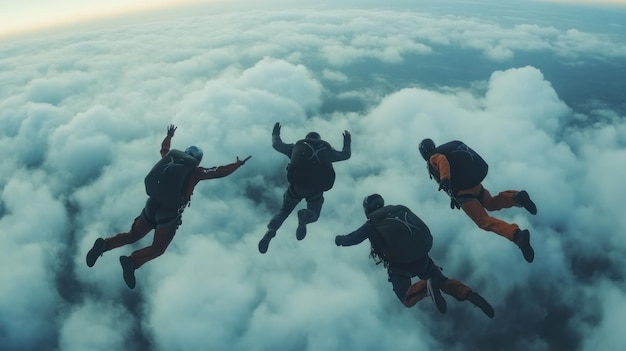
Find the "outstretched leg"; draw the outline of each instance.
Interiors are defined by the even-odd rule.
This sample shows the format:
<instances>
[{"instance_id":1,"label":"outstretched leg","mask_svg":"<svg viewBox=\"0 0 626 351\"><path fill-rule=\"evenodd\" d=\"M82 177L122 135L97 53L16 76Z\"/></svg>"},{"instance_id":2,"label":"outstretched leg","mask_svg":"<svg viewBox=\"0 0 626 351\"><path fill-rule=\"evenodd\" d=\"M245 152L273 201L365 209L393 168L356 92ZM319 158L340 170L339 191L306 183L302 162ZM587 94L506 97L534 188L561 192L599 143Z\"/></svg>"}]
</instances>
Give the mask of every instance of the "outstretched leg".
<instances>
[{"instance_id":1,"label":"outstretched leg","mask_svg":"<svg viewBox=\"0 0 626 351\"><path fill-rule=\"evenodd\" d=\"M413 307L418 302L427 296L427 282L424 280L419 280L408 288L406 292L405 296L402 300L402 303L408 308Z\"/></svg>"},{"instance_id":2,"label":"outstretched leg","mask_svg":"<svg viewBox=\"0 0 626 351\"><path fill-rule=\"evenodd\" d=\"M131 259L134 264L134 268L137 269L147 262L163 254L173 239L177 229L176 225L171 227L159 228L155 230L153 241L151 245L133 252L130 256Z\"/></svg>"},{"instance_id":3,"label":"outstretched leg","mask_svg":"<svg viewBox=\"0 0 626 351\"><path fill-rule=\"evenodd\" d=\"M388 280L392 285L392 289L402 304L407 307L411 307L417 303L418 299L413 303L407 299L407 296L411 287L411 274L407 271L400 270L391 268L388 269ZM411 291L412 295L413 294L417 293L418 286ZM424 282L424 290L425 288L425 280ZM424 295L425 297L425 290Z\"/></svg>"},{"instance_id":4,"label":"outstretched leg","mask_svg":"<svg viewBox=\"0 0 626 351\"><path fill-rule=\"evenodd\" d=\"M517 245L520 249L526 261L530 263L534 260L534 251L530 244L530 234L528 230L521 230L517 224L510 224L496 218L489 216L479 201L475 199L472 199L461 204L461 207L464 211L481 229L494 232L506 238Z\"/></svg>"},{"instance_id":5,"label":"outstretched leg","mask_svg":"<svg viewBox=\"0 0 626 351\"><path fill-rule=\"evenodd\" d=\"M121 233L115 235L111 237L104 239L106 243L107 251L115 248L134 243L146 236L154 227L154 226L150 224L141 216L136 218L129 232Z\"/></svg>"},{"instance_id":6,"label":"outstretched leg","mask_svg":"<svg viewBox=\"0 0 626 351\"><path fill-rule=\"evenodd\" d=\"M519 191L515 190L508 190L500 192L498 195L492 197L489 191L480 184L479 185L469 190L469 192L475 194L484 207L488 211L496 211L507 208L516 207L523 207L530 213L534 215L537 213L537 208L534 202L530 198L529 194L524 190ZM467 193L466 190L459 192L459 194Z\"/></svg>"},{"instance_id":7,"label":"outstretched leg","mask_svg":"<svg viewBox=\"0 0 626 351\"><path fill-rule=\"evenodd\" d=\"M429 256L425 257L410 264L401 266L392 264L389 265L388 270L389 280L392 284L393 289L400 301L407 307L411 307L426 296L430 296L437 309L442 313L445 313L447 309L447 304L440 291L441 285L447 278L441 272L440 268L436 266ZM418 276L421 280L411 286L411 277Z\"/></svg>"},{"instance_id":8,"label":"outstretched leg","mask_svg":"<svg viewBox=\"0 0 626 351\"><path fill-rule=\"evenodd\" d=\"M133 252L130 256L121 256L120 261L123 271L123 278L129 288L132 289L135 287L135 278L134 271L147 262L163 254L171 242L177 230L177 224L165 227L156 229L154 234L153 241L151 245Z\"/></svg>"},{"instance_id":9,"label":"outstretched leg","mask_svg":"<svg viewBox=\"0 0 626 351\"><path fill-rule=\"evenodd\" d=\"M295 193L290 186L287 191L283 194L283 201L282 206L278 213L271 219L267 226L268 229L258 244L259 251L263 254L267 252L271 238L275 237L277 231L296 206L301 200L302 198L298 197Z\"/></svg>"},{"instance_id":10,"label":"outstretched leg","mask_svg":"<svg viewBox=\"0 0 626 351\"><path fill-rule=\"evenodd\" d=\"M455 279L447 279L442 286L442 291L447 294L452 296L459 301L468 301L474 305L480 308L482 312L490 318L494 318L495 312L492 306L480 295L464 284L460 281Z\"/></svg>"},{"instance_id":11,"label":"outstretched leg","mask_svg":"<svg viewBox=\"0 0 626 351\"><path fill-rule=\"evenodd\" d=\"M517 224L510 224L494 217L489 216L487 212L478 199L468 199L464 201L459 201L461 207L468 217L474 221L478 227L484 230L493 232L508 239L513 242L514 238L514 234L519 228Z\"/></svg>"},{"instance_id":12,"label":"outstretched leg","mask_svg":"<svg viewBox=\"0 0 626 351\"><path fill-rule=\"evenodd\" d=\"M480 192L477 195L479 200L487 211L497 211L503 209L512 207L517 206L517 202L514 199L514 195L518 192L514 190L509 190L503 191L499 193L495 196L491 196L490 192L485 188L481 186Z\"/></svg>"},{"instance_id":13,"label":"outstretched leg","mask_svg":"<svg viewBox=\"0 0 626 351\"><path fill-rule=\"evenodd\" d=\"M317 221L320 215L321 211L324 201L323 193L319 194L306 199L307 203L307 209L302 209L298 211L298 226L296 232L296 236L298 240L302 240L306 235L306 225L313 222Z\"/></svg>"},{"instance_id":14,"label":"outstretched leg","mask_svg":"<svg viewBox=\"0 0 626 351\"><path fill-rule=\"evenodd\" d=\"M105 252L121 246L133 243L146 236L154 227L145 220L142 215L134 219L134 221L129 232L119 233L111 237L104 239L100 238L96 239L93 246L86 255L86 262L87 266L92 267L100 256Z\"/></svg>"}]
</instances>

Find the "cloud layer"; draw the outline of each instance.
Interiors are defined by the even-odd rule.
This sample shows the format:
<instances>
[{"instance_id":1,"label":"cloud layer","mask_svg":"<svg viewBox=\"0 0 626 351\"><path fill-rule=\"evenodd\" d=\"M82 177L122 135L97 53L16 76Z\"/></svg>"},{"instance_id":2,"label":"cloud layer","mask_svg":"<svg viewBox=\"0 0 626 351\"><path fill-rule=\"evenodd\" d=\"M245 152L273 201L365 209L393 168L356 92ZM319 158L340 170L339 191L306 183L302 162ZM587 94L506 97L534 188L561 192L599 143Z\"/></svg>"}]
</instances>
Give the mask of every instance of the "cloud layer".
<instances>
[{"instance_id":1,"label":"cloud layer","mask_svg":"<svg viewBox=\"0 0 626 351\"><path fill-rule=\"evenodd\" d=\"M624 58L624 46L601 35L527 24L508 28L482 19L387 11L286 11L237 13L163 21L7 44L0 51L0 78L5 84L0 96L0 146L6 153L0 168L0 275L0 343L10 350L211 349L255 350L426 349L594 350L614 348L626 342L617 329L623 319L625 228L620 206L626 160L626 124L620 112L601 104L589 114L566 105L540 68L525 65L496 70L479 81L433 88L416 81L409 85L378 79L377 72L353 69L368 59L394 66L411 57L441 54L441 47L459 48L487 62L504 62L520 52L534 51L561 58L565 65L601 57L608 61ZM350 248L335 248L333 236L351 231L364 221L360 204L364 195L378 191L390 202L409 205L429 225L436 239L431 255L449 276L461 279L485 296L496 308L496 319L488 320L477 309L449 298L449 312L441 316L427 300L408 310L397 302L383 270L368 259L368 244ZM127 230L146 200L141 179L158 159L160 143L170 122L179 126L172 147L200 146L205 150L204 166L222 165L252 154L250 162L229 177L200 183L185 214L184 222L166 254L137 271L138 287L130 292L123 283L117 257L150 243L150 236L132 246L106 253L91 270L83 259L95 239ZM508 189L527 189L538 205L539 215L532 217L520 208L494 214L531 230L537 260L528 266L515 245L475 227L460 211L453 211L428 177L416 145L427 136L439 143L454 139L464 140L488 160L491 171L484 184L493 193ZM286 158L271 149L271 127L277 120L283 124L283 140L295 141L314 129L338 149L345 129L353 133L353 158L335 165L339 180L326 197L322 216L302 242L295 241L295 218L287 219L265 256L255 248L284 191ZM359 101L365 108L320 112L327 101L341 96ZM367 84L350 84L359 78Z\"/></svg>"}]
</instances>

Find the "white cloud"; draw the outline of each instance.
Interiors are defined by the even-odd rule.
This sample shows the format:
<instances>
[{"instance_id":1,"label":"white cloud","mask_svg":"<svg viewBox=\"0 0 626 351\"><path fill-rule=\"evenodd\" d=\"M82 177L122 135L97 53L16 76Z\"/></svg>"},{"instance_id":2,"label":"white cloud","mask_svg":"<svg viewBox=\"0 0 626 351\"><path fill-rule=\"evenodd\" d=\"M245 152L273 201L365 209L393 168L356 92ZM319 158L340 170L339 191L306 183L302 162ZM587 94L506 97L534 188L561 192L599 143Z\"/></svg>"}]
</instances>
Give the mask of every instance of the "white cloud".
<instances>
[{"instance_id":1,"label":"white cloud","mask_svg":"<svg viewBox=\"0 0 626 351\"><path fill-rule=\"evenodd\" d=\"M546 349L556 337L575 346L617 345L621 340L610 327L619 323L620 314L603 305L601 313L585 308L583 317L573 317L572 330L538 330L537 326L562 311L574 314L582 302L579 290L597 300L618 301L624 290L622 280L625 224L620 213L626 122L609 106L595 112L602 117L586 128L575 127L579 121L593 118L571 110L540 69L530 66L500 69L472 84L435 88L414 84L400 86L357 65L371 59L391 69L411 56L436 54L438 46L469 47L500 63L523 49L588 58L598 37L531 25L509 28L477 19L387 11L289 11L237 13L162 22L28 42L1 49L0 78L8 84L0 94L0 146L8 155L0 167L1 272L0 307L0 329L10 331L0 341L17 349L44 348L53 343L61 350L139 348L133 340L145 338L158 350L221 348L241 350L306 349L496 349L505 341L510 349ZM427 300L410 310L399 305L383 270L367 259L368 247L335 248L333 235L347 233L365 221L360 205L365 194L381 192L390 203L404 203L418 212L436 236L432 256L448 276L462 279L495 304L497 320L489 321L471 305L448 298L449 314L441 317ZM131 292L125 287L117 258L151 242L151 234L136 244L104 254L93 269L85 267L84 256L96 238L127 230L145 202L142 179L155 161L168 123L179 125L172 146L179 149L195 143L205 149L204 166L222 165L252 154L250 162L229 177L201 182L167 253L137 271L138 287ZM439 143L461 138L486 157L491 169L484 185L493 193L510 188L527 189L540 207L534 218L521 209L508 209L494 215L530 229L538 259L526 265L514 244L477 228L462 212L450 210L446 199L428 177L416 145L427 136ZM265 256L255 248L282 196L287 158L271 149L271 127L279 120L284 141L294 141L315 129L336 148L341 147L343 129L353 133L353 158L336 164L337 185L327 194L322 216L302 243L294 239L296 217L287 219ZM328 96L366 101L363 111L318 113ZM607 42L607 58L620 54L619 43ZM608 318L589 329L586 317ZM459 331L455 341L444 335L449 330ZM349 88L334 91L326 82ZM514 325L521 333L509 334ZM599 267L588 275L587 267Z\"/></svg>"}]
</instances>

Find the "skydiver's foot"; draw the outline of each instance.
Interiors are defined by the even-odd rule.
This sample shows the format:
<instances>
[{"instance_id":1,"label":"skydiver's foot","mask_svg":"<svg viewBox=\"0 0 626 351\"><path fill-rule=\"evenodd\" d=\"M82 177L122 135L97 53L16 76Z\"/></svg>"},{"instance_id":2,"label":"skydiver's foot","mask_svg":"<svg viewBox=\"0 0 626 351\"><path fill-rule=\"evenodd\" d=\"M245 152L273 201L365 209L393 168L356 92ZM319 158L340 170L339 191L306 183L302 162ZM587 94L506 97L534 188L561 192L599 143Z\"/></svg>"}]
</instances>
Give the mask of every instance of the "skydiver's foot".
<instances>
[{"instance_id":1,"label":"skydiver's foot","mask_svg":"<svg viewBox=\"0 0 626 351\"><path fill-rule=\"evenodd\" d=\"M447 309L447 304L441 293L440 289L440 285L431 278L427 280L427 291L433 302L440 313L446 313Z\"/></svg>"},{"instance_id":2,"label":"skydiver's foot","mask_svg":"<svg viewBox=\"0 0 626 351\"><path fill-rule=\"evenodd\" d=\"M472 291L469 295L468 300L469 302L478 307L482 310L482 312L490 318L494 318L495 312L493 308L482 296L477 293Z\"/></svg>"},{"instance_id":3,"label":"skydiver's foot","mask_svg":"<svg viewBox=\"0 0 626 351\"><path fill-rule=\"evenodd\" d=\"M123 277L125 282L130 289L134 289L136 282L134 273L135 269L135 264L131 258L127 256L120 256L119 260L123 270Z\"/></svg>"},{"instance_id":4,"label":"skydiver's foot","mask_svg":"<svg viewBox=\"0 0 626 351\"><path fill-rule=\"evenodd\" d=\"M106 251L107 251L107 246L105 240L101 238L97 238L99 239L96 239L92 247L88 252L86 256L86 263L88 267L93 267L93 266L99 257Z\"/></svg>"},{"instance_id":5,"label":"skydiver's foot","mask_svg":"<svg viewBox=\"0 0 626 351\"><path fill-rule=\"evenodd\" d=\"M306 224L311 222L312 217L314 216L314 212L308 209L302 209L297 212L298 219L298 226L296 230L296 236L297 240L303 240L305 237L307 232L306 229Z\"/></svg>"},{"instance_id":6,"label":"skydiver's foot","mask_svg":"<svg viewBox=\"0 0 626 351\"><path fill-rule=\"evenodd\" d=\"M523 207L530 213L533 215L537 215L537 208L534 202L530 199L529 194L525 191L524 190L517 192L513 197L514 201L518 204Z\"/></svg>"},{"instance_id":7,"label":"skydiver's foot","mask_svg":"<svg viewBox=\"0 0 626 351\"><path fill-rule=\"evenodd\" d=\"M268 229L262 239L259 241L258 246L259 251L263 254L267 252L269 245L271 239L275 237L276 233L276 230L270 229Z\"/></svg>"},{"instance_id":8,"label":"skydiver's foot","mask_svg":"<svg viewBox=\"0 0 626 351\"><path fill-rule=\"evenodd\" d=\"M534 258L534 251L530 244L530 234L528 230L518 230L514 233L514 242L521 250L525 260L529 263L533 262Z\"/></svg>"}]
</instances>

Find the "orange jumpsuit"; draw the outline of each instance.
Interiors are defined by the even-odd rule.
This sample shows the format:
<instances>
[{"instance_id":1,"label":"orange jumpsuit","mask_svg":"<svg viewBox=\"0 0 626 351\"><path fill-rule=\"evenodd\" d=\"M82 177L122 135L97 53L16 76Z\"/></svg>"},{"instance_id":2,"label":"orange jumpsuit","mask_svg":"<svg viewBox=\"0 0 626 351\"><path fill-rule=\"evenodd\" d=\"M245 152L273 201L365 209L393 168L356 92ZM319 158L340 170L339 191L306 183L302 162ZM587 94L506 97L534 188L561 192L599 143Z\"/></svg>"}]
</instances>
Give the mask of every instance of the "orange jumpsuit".
<instances>
[{"instance_id":1,"label":"orange jumpsuit","mask_svg":"<svg viewBox=\"0 0 626 351\"><path fill-rule=\"evenodd\" d=\"M517 224L512 223L510 224L499 219L489 216L488 211L496 211L505 208L509 208L514 206L518 206L513 197L518 192L515 190L509 190L501 192L494 197L479 183L473 187L466 189L462 189L455 194L455 198L463 210L481 229L493 232L506 238L513 242L514 233L520 228ZM429 158L430 166L434 168L439 174L439 180L449 178L451 182L455 182L451 177L450 165L445 155L436 153Z\"/></svg>"}]
</instances>

